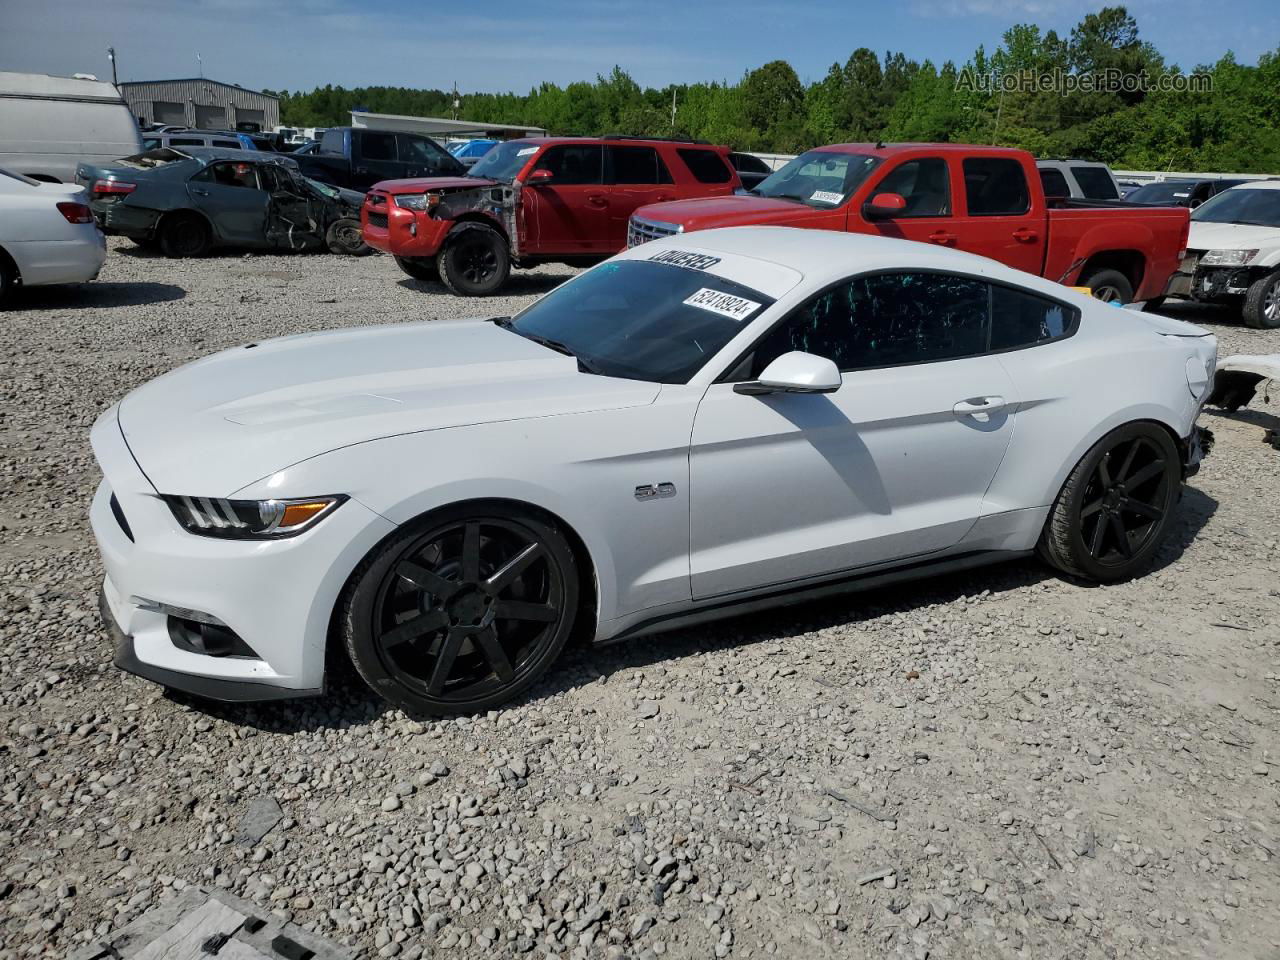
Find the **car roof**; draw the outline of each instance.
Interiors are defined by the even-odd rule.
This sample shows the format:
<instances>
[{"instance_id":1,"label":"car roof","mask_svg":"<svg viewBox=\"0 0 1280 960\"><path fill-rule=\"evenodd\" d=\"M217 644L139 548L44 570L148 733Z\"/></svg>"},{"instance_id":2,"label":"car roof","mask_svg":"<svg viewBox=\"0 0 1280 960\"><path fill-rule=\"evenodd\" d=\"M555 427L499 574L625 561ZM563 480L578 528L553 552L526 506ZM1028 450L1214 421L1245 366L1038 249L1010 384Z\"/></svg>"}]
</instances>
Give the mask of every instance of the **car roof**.
<instances>
[{"instance_id":1,"label":"car roof","mask_svg":"<svg viewBox=\"0 0 1280 960\"><path fill-rule=\"evenodd\" d=\"M745 285L777 298L793 285L780 282L771 288L768 271L763 265L772 264L803 276L805 291L812 291L856 273L889 270L935 270L980 276L1063 299L1068 291L1062 286L978 255L929 244L872 235L776 226L722 228L675 235L643 243L619 255L622 259L651 259L662 251L674 250L734 258L759 264L762 268L746 271L753 279L741 280Z\"/></svg>"},{"instance_id":2,"label":"car roof","mask_svg":"<svg viewBox=\"0 0 1280 960\"><path fill-rule=\"evenodd\" d=\"M868 143L844 143L819 146L808 152L855 153L886 158L902 154L926 151L933 153L960 153L985 156L1002 155L1021 157L1026 155L1026 151L1015 148L966 144L926 142Z\"/></svg>"},{"instance_id":3,"label":"car roof","mask_svg":"<svg viewBox=\"0 0 1280 960\"><path fill-rule=\"evenodd\" d=\"M288 155L269 152L215 147L182 146L170 148L188 155L207 164L220 159L248 162L292 164L297 164L288 160Z\"/></svg>"},{"instance_id":4,"label":"car roof","mask_svg":"<svg viewBox=\"0 0 1280 960\"><path fill-rule=\"evenodd\" d=\"M1247 180L1238 182L1235 186L1228 188L1233 190L1246 189L1280 190L1280 180L1272 179L1259 181Z\"/></svg>"}]
</instances>

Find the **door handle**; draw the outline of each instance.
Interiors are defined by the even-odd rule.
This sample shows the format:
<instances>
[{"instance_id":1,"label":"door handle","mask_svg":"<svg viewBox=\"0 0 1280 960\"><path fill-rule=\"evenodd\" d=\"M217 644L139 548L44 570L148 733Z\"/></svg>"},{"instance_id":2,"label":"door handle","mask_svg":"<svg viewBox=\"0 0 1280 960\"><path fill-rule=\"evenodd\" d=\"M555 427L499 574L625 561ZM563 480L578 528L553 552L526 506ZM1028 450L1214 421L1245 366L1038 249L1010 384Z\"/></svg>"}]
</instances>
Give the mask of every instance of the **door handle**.
<instances>
[{"instance_id":1,"label":"door handle","mask_svg":"<svg viewBox=\"0 0 1280 960\"><path fill-rule=\"evenodd\" d=\"M200 188L192 188L192 193L198 196L206 197L209 196L209 192L207 190Z\"/></svg>"},{"instance_id":2,"label":"door handle","mask_svg":"<svg viewBox=\"0 0 1280 960\"><path fill-rule=\"evenodd\" d=\"M593 206L603 208L608 206L608 199L602 195L590 195L587 199L588 203Z\"/></svg>"},{"instance_id":3,"label":"door handle","mask_svg":"<svg viewBox=\"0 0 1280 960\"><path fill-rule=\"evenodd\" d=\"M1023 227L1014 231L1012 235L1015 240L1022 243L1029 243L1038 240L1038 233L1034 230Z\"/></svg>"},{"instance_id":4,"label":"door handle","mask_svg":"<svg viewBox=\"0 0 1280 960\"><path fill-rule=\"evenodd\" d=\"M369 171L367 167L361 166L357 166L355 172L358 174L367 174Z\"/></svg>"},{"instance_id":5,"label":"door handle","mask_svg":"<svg viewBox=\"0 0 1280 960\"><path fill-rule=\"evenodd\" d=\"M656 202L669 202L675 198L671 195L662 194L658 196Z\"/></svg>"},{"instance_id":6,"label":"door handle","mask_svg":"<svg viewBox=\"0 0 1280 960\"><path fill-rule=\"evenodd\" d=\"M944 245L949 245L955 242L956 238L955 234L942 230L938 230L928 235L927 240L932 243Z\"/></svg>"},{"instance_id":7,"label":"door handle","mask_svg":"<svg viewBox=\"0 0 1280 960\"><path fill-rule=\"evenodd\" d=\"M952 409L955 414L961 416L967 416L996 413L1004 409L1007 405L1005 399L999 395L973 398L956 403Z\"/></svg>"}]
</instances>

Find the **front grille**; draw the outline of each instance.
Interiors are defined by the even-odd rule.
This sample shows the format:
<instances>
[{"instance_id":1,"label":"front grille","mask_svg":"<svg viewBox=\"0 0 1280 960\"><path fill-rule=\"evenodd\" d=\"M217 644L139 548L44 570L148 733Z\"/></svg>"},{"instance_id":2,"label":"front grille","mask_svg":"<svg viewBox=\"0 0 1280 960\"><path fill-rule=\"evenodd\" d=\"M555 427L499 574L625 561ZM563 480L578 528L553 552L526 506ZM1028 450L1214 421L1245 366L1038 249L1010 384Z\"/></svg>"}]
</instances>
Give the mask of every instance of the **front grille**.
<instances>
[{"instance_id":1,"label":"front grille","mask_svg":"<svg viewBox=\"0 0 1280 960\"><path fill-rule=\"evenodd\" d=\"M109 504L112 512L123 532L130 542L134 542L134 538L129 524L116 496L113 492L110 497Z\"/></svg>"},{"instance_id":2,"label":"front grille","mask_svg":"<svg viewBox=\"0 0 1280 960\"><path fill-rule=\"evenodd\" d=\"M372 227L376 227L382 229L388 229L388 215L385 213L371 212L368 213L368 224Z\"/></svg>"},{"instance_id":3,"label":"front grille","mask_svg":"<svg viewBox=\"0 0 1280 960\"><path fill-rule=\"evenodd\" d=\"M651 240L674 235L682 232L682 227L676 224L658 221L648 220L633 216L629 221L627 246L630 248Z\"/></svg>"}]
</instances>

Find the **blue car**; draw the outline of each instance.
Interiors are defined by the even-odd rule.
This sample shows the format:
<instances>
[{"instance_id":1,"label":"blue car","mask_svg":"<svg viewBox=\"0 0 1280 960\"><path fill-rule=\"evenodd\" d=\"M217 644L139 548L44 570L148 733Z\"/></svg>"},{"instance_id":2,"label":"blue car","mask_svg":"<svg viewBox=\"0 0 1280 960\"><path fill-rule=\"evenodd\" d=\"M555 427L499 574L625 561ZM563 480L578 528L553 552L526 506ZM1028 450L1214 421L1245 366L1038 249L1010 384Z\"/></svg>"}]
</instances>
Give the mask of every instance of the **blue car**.
<instances>
[{"instance_id":1,"label":"blue car","mask_svg":"<svg viewBox=\"0 0 1280 960\"><path fill-rule=\"evenodd\" d=\"M449 145L447 149L455 157L469 167L473 165L500 142L496 140L481 138Z\"/></svg>"}]
</instances>

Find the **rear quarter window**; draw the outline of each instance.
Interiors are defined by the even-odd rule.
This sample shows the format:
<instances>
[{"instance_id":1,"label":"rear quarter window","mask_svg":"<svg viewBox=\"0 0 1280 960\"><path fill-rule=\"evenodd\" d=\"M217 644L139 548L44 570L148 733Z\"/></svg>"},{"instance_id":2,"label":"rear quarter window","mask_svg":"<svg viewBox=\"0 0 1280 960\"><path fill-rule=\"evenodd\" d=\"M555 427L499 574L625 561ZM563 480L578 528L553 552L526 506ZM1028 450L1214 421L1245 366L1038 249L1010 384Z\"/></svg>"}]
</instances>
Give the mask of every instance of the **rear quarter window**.
<instances>
[{"instance_id":1,"label":"rear quarter window","mask_svg":"<svg viewBox=\"0 0 1280 960\"><path fill-rule=\"evenodd\" d=\"M712 150L682 148L677 150L678 155L695 179L700 183L719 184L730 182L733 174L717 152Z\"/></svg>"},{"instance_id":2,"label":"rear quarter window","mask_svg":"<svg viewBox=\"0 0 1280 960\"><path fill-rule=\"evenodd\" d=\"M1012 157L971 157L963 159L963 169L968 212L969 216L1009 216L1025 214L1030 210L1030 196L1022 163Z\"/></svg>"},{"instance_id":3,"label":"rear quarter window","mask_svg":"<svg viewBox=\"0 0 1280 960\"><path fill-rule=\"evenodd\" d=\"M1085 198L1101 200L1111 200L1119 198L1113 179L1107 170L1101 167L1093 166L1072 166L1071 171Z\"/></svg>"}]
</instances>

